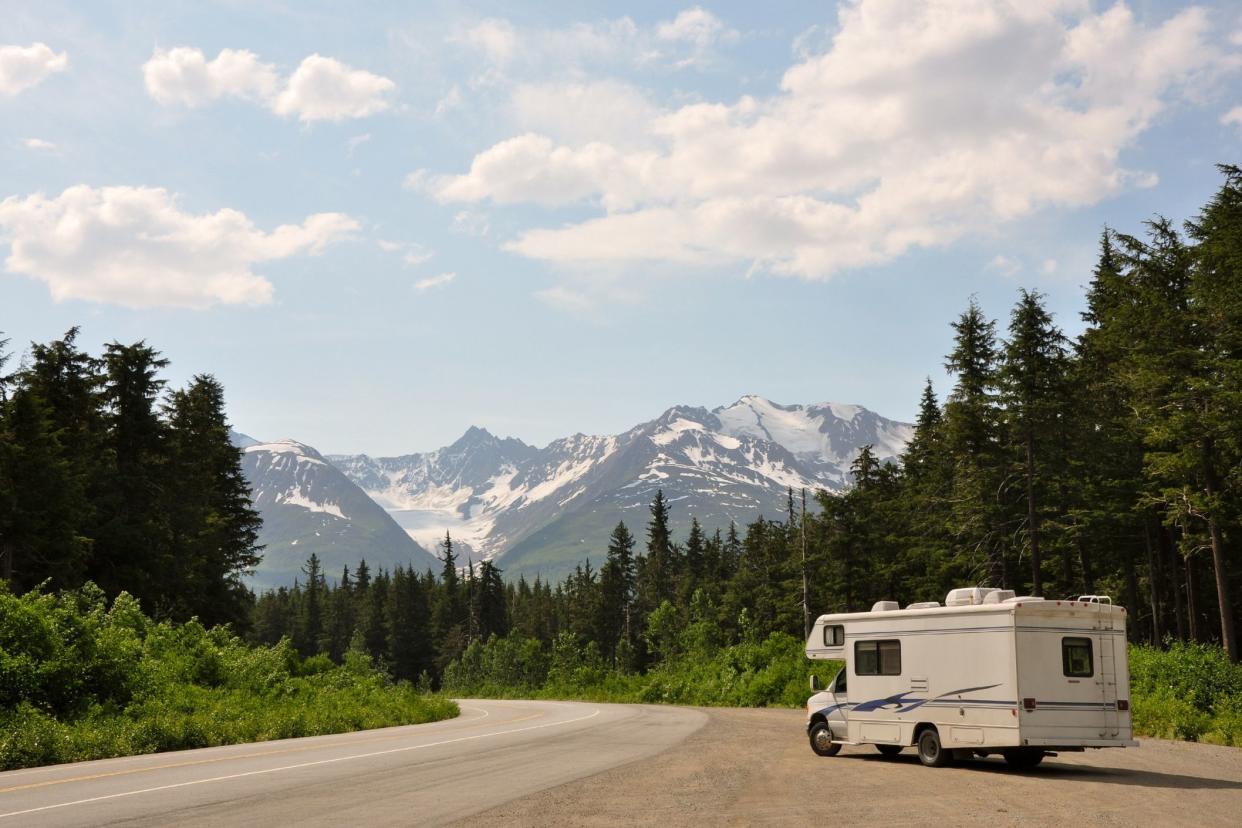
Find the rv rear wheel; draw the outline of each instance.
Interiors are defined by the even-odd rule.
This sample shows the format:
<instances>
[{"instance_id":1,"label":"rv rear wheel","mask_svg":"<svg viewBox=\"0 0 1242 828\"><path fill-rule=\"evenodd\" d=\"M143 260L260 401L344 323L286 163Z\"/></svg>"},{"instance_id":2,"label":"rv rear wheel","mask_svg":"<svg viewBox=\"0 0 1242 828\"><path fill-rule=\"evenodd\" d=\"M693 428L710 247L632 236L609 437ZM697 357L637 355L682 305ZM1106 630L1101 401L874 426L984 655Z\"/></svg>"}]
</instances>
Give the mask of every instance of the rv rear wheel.
<instances>
[{"instance_id":1,"label":"rv rear wheel","mask_svg":"<svg viewBox=\"0 0 1242 828\"><path fill-rule=\"evenodd\" d=\"M1015 770L1029 770L1039 765L1045 757L1045 751L1034 748L1016 748L1003 751L1003 755L1008 765Z\"/></svg>"},{"instance_id":2,"label":"rv rear wheel","mask_svg":"<svg viewBox=\"0 0 1242 828\"><path fill-rule=\"evenodd\" d=\"M930 727L921 733L918 739L918 755L921 762L928 767L944 767L952 762L952 754L943 748L937 731Z\"/></svg>"},{"instance_id":3,"label":"rv rear wheel","mask_svg":"<svg viewBox=\"0 0 1242 828\"><path fill-rule=\"evenodd\" d=\"M895 757L901 753L903 746L890 744L877 744L876 747L881 754L887 758L891 758Z\"/></svg>"},{"instance_id":4,"label":"rv rear wheel","mask_svg":"<svg viewBox=\"0 0 1242 828\"><path fill-rule=\"evenodd\" d=\"M828 757L835 756L841 749L841 744L833 741L831 731L826 722L821 721L814 724L809 732L809 738L812 749L817 755Z\"/></svg>"}]
</instances>

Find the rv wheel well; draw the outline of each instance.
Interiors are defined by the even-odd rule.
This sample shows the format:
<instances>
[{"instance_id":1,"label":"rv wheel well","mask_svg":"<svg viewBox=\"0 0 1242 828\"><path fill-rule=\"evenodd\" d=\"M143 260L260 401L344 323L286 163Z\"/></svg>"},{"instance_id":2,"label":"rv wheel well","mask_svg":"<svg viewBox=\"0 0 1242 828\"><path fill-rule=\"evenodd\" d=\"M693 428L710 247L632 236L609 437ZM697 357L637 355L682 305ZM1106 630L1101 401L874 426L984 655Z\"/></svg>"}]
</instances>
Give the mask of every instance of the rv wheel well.
<instances>
[{"instance_id":1,"label":"rv wheel well","mask_svg":"<svg viewBox=\"0 0 1242 828\"><path fill-rule=\"evenodd\" d=\"M815 713L810 720L810 725L812 726L817 723L822 722L826 722L827 718L824 714L820 713Z\"/></svg>"},{"instance_id":2,"label":"rv wheel well","mask_svg":"<svg viewBox=\"0 0 1242 828\"><path fill-rule=\"evenodd\" d=\"M928 729L938 732L938 730L934 724L927 722L921 722L914 727L912 744L917 744L922 733Z\"/></svg>"}]
</instances>

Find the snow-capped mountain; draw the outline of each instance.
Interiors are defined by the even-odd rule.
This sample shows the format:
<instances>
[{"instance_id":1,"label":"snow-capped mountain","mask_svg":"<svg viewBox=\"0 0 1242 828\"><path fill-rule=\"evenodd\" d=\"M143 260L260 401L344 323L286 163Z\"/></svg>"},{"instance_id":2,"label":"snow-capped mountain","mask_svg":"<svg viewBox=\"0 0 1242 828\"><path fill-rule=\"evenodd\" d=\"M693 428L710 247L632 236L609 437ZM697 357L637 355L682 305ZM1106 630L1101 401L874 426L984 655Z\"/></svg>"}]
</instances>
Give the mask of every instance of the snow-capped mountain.
<instances>
[{"instance_id":1,"label":"snow-capped mountain","mask_svg":"<svg viewBox=\"0 0 1242 828\"><path fill-rule=\"evenodd\" d=\"M264 519L259 540L266 548L251 585L258 589L291 584L312 552L318 555L329 578L338 576L344 564L353 568L364 557L372 568L414 564L418 570L438 566L438 561L406 534L383 508L313 448L290 439L272 443L253 442L243 448L242 468L251 488L251 501Z\"/></svg>"},{"instance_id":2,"label":"snow-capped mountain","mask_svg":"<svg viewBox=\"0 0 1242 828\"><path fill-rule=\"evenodd\" d=\"M911 426L889 420L861 407L829 403L807 406L783 406L756 396L748 396L716 410L678 405L660 417L615 436L576 435L558 440L541 449L473 427L453 445L430 453L388 458L331 455L328 459L382 505L411 536L430 549L448 530L471 556L495 558L508 574L541 572L555 578L589 556L598 565L612 527L622 519L639 535L647 519L646 508L657 489L663 489L672 505L675 530L684 530L692 514L709 529L785 514L788 488L839 490L848 484L849 465L863 445L871 444L881 460L895 460L911 436Z\"/></svg>"}]
</instances>

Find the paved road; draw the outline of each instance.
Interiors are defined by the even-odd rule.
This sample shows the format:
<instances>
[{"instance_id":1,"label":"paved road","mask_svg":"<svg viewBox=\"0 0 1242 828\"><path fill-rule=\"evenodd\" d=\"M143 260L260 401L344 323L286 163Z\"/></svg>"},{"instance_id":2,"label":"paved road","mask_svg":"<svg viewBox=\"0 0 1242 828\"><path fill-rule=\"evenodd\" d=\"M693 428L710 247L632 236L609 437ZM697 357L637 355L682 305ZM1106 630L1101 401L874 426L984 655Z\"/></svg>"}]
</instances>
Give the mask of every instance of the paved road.
<instances>
[{"instance_id":1,"label":"paved road","mask_svg":"<svg viewBox=\"0 0 1242 828\"><path fill-rule=\"evenodd\" d=\"M187 825L427 825L461 819L517 798L653 755L685 739L708 720L703 712L680 708L552 702L461 701L462 717L437 723L346 734L108 760L0 773L0 826Z\"/></svg>"},{"instance_id":2,"label":"paved road","mask_svg":"<svg viewBox=\"0 0 1242 828\"><path fill-rule=\"evenodd\" d=\"M708 710L709 724L661 754L527 796L470 817L469 827L658 825L662 828L739 825L948 826L1138 826L1242 826L1242 749L1144 739L1140 747L1062 754L1030 772L1012 773L1000 759L975 760L944 769L923 768L910 748L895 759L885 759L871 746L847 747L833 759L815 756L806 744L802 710Z\"/></svg>"}]
</instances>

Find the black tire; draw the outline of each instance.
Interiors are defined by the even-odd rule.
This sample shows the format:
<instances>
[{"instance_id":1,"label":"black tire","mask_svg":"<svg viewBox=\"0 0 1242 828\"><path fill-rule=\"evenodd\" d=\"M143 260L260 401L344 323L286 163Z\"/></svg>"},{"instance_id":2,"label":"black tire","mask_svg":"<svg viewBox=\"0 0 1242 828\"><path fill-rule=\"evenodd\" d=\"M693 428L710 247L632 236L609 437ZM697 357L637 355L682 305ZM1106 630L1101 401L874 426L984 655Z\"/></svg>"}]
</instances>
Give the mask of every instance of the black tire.
<instances>
[{"instance_id":1,"label":"black tire","mask_svg":"<svg viewBox=\"0 0 1242 828\"><path fill-rule=\"evenodd\" d=\"M943 748L937 730L933 728L928 728L921 733L918 739L918 755L921 762L926 766L940 768L951 764L953 757L951 752Z\"/></svg>"},{"instance_id":2,"label":"black tire","mask_svg":"<svg viewBox=\"0 0 1242 828\"><path fill-rule=\"evenodd\" d=\"M883 744L877 744L876 747L880 754L887 758L893 758L899 755L903 749L903 745Z\"/></svg>"},{"instance_id":3,"label":"black tire","mask_svg":"<svg viewBox=\"0 0 1242 828\"><path fill-rule=\"evenodd\" d=\"M840 743L833 741L831 731L826 722L821 721L814 723L809 732L809 739L811 748L817 755L827 757L835 756L841 749Z\"/></svg>"},{"instance_id":4,"label":"black tire","mask_svg":"<svg viewBox=\"0 0 1242 828\"><path fill-rule=\"evenodd\" d=\"M1003 755L1009 767L1015 770L1029 770L1035 768L1042 762L1046 755L1044 751L1036 748L1016 748L1003 751Z\"/></svg>"}]
</instances>

